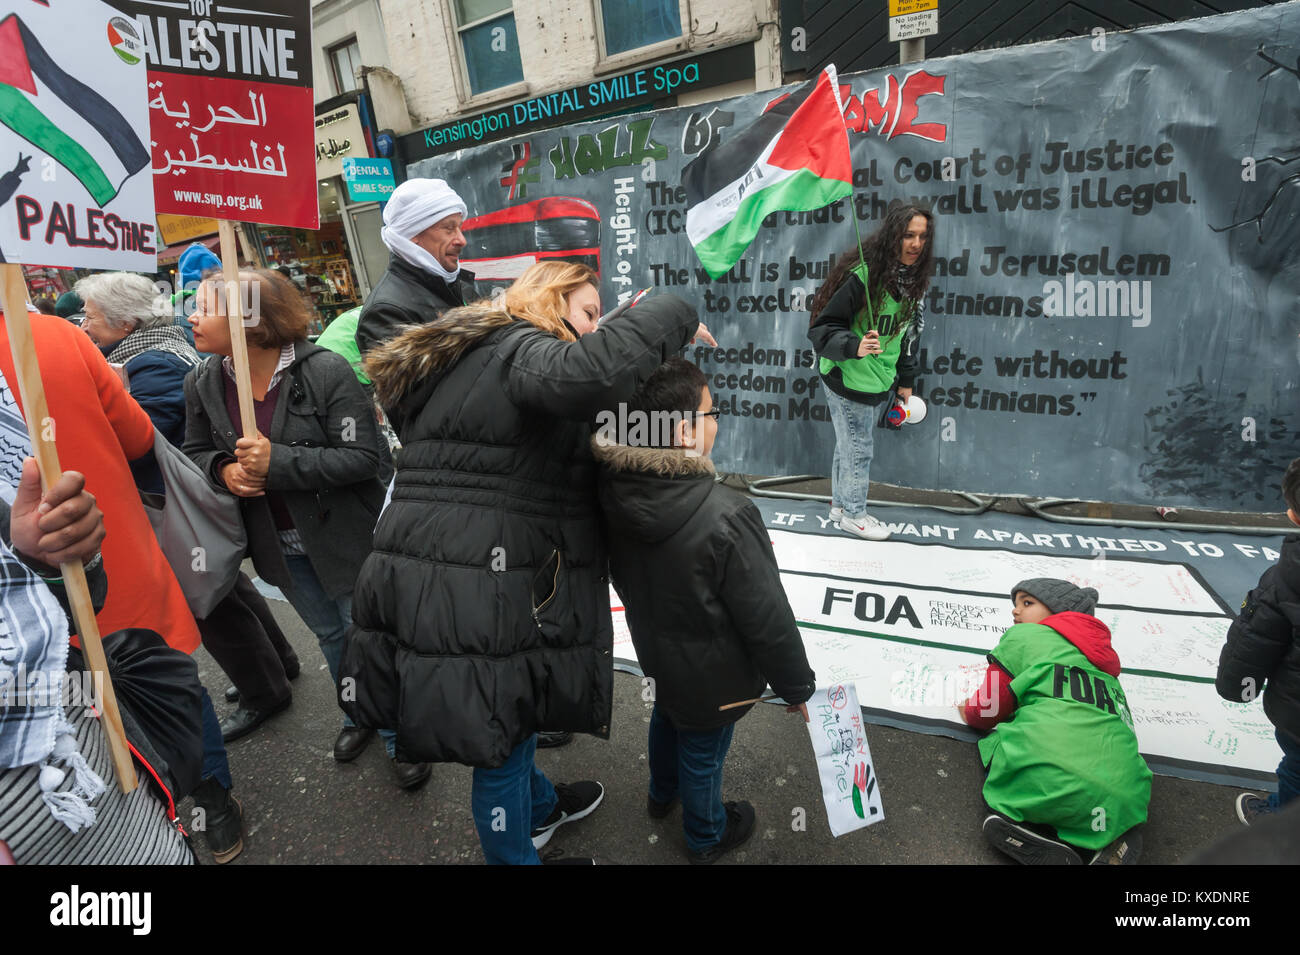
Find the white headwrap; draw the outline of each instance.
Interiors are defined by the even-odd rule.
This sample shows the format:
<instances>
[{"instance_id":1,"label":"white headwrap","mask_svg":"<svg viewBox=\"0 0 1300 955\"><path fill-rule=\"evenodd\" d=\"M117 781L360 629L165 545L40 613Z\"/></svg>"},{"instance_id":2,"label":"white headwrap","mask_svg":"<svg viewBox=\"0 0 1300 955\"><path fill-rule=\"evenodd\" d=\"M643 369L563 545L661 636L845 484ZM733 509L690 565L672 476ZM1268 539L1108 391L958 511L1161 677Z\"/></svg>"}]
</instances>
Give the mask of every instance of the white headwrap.
<instances>
[{"instance_id":1,"label":"white headwrap","mask_svg":"<svg viewBox=\"0 0 1300 955\"><path fill-rule=\"evenodd\" d=\"M412 238L448 216L459 214L463 217L467 215L467 207L461 198L443 179L412 179L402 183L392 193L384 209L383 218L385 224L381 234L383 241L392 252L411 264L424 269L451 283L457 279L460 270L449 271L426 250L412 242Z\"/></svg>"}]
</instances>

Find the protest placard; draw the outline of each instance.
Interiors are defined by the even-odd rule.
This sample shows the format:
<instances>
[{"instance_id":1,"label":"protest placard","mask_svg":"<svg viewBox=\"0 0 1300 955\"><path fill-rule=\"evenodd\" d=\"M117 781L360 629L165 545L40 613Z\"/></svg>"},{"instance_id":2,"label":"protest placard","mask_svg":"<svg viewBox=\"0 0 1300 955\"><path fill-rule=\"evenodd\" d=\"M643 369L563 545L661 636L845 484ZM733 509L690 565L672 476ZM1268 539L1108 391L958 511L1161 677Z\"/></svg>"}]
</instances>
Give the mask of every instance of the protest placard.
<instances>
[{"instance_id":1,"label":"protest placard","mask_svg":"<svg viewBox=\"0 0 1300 955\"><path fill-rule=\"evenodd\" d=\"M204 0L186 4L114 0L139 38L137 53L147 63L155 196L158 212L316 229L319 225L315 172L316 155L309 0L271 0L235 6Z\"/></svg>"},{"instance_id":2,"label":"protest placard","mask_svg":"<svg viewBox=\"0 0 1300 955\"><path fill-rule=\"evenodd\" d=\"M850 683L819 688L807 702L810 720L807 724L816 758L829 825L833 835L837 837L884 820L884 813L879 786L866 738L855 686Z\"/></svg>"},{"instance_id":3,"label":"protest placard","mask_svg":"<svg viewBox=\"0 0 1300 955\"><path fill-rule=\"evenodd\" d=\"M315 230L319 225L316 173L315 113L312 80L310 0L266 0L256 5L231 6L210 0L163 4L139 0L113 0L140 39L135 54L146 61L155 199L159 212L185 216L206 216L218 219L225 294L243 437L257 436L243 323L257 321L256 313L245 317L242 303L248 296L239 279L238 252L233 222L241 221Z\"/></svg>"},{"instance_id":4,"label":"protest placard","mask_svg":"<svg viewBox=\"0 0 1300 955\"><path fill-rule=\"evenodd\" d=\"M76 4L76 17L70 17L71 4L0 4L0 201L0 262L154 271L157 243L150 162L145 67L120 51L131 33L131 23L97 0Z\"/></svg>"}]
</instances>

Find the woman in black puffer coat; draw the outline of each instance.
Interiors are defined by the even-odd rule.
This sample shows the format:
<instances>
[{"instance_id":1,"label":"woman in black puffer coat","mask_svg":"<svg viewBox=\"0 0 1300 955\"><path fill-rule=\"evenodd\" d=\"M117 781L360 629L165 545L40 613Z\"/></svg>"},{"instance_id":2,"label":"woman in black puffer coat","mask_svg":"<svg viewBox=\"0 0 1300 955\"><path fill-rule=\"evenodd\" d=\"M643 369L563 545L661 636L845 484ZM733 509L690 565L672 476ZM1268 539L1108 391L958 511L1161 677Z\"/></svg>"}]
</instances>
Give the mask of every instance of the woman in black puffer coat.
<instances>
[{"instance_id":1,"label":"woman in black puffer coat","mask_svg":"<svg viewBox=\"0 0 1300 955\"><path fill-rule=\"evenodd\" d=\"M606 554L601 542L589 424L598 412L626 400L663 361L699 335L711 342L689 304L670 296L655 297L579 340L575 325L588 331L599 308L595 274L581 265L547 262L530 268L506 295L505 310L488 305L460 307L377 348L367 356L366 371L402 442L392 500L376 528L374 547L357 580L354 620L342 673L355 680L355 699L343 703L360 725L397 727L398 758L474 765L474 814L488 862L532 862L555 826L591 812L603 792L597 783L558 788L558 794L532 764L538 730L582 731L607 738L611 713L612 645Z\"/></svg>"}]
</instances>

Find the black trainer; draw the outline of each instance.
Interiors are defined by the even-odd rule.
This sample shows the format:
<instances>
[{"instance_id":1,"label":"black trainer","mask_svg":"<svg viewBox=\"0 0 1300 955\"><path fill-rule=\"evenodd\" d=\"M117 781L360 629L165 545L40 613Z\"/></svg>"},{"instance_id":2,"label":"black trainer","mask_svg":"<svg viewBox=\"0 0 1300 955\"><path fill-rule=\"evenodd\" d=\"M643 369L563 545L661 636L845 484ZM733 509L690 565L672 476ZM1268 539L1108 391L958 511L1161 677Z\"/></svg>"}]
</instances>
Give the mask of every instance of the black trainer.
<instances>
[{"instance_id":1,"label":"black trainer","mask_svg":"<svg viewBox=\"0 0 1300 955\"><path fill-rule=\"evenodd\" d=\"M596 857L579 857L565 856L562 849L552 849L541 855L541 865L574 865L589 866L598 864Z\"/></svg>"},{"instance_id":2,"label":"black trainer","mask_svg":"<svg viewBox=\"0 0 1300 955\"><path fill-rule=\"evenodd\" d=\"M752 835L755 825L756 816L752 805L746 801L734 801L723 804L729 821L720 842L700 851L689 851L690 863L705 865L712 864L728 852L744 844Z\"/></svg>"},{"instance_id":3,"label":"black trainer","mask_svg":"<svg viewBox=\"0 0 1300 955\"><path fill-rule=\"evenodd\" d=\"M587 781L571 784L556 784L557 805L543 825L532 830L531 836L534 847L539 850L548 843L555 830L561 825L582 819L591 814L603 800L604 790L600 782Z\"/></svg>"},{"instance_id":4,"label":"black trainer","mask_svg":"<svg viewBox=\"0 0 1300 955\"><path fill-rule=\"evenodd\" d=\"M1089 865L1136 865L1142 849L1143 844L1141 835L1135 827L1105 847L1097 851L1090 860Z\"/></svg>"},{"instance_id":5,"label":"black trainer","mask_svg":"<svg viewBox=\"0 0 1300 955\"><path fill-rule=\"evenodd\" d=\"M1237 816L1243 824L1250 825L1275 812L1268 799L1255 794L1247 792L1239 795L1235 803Z\"/></svg>"},{"instance_id":6,"label":"black trainer","mask_svg":"<svg viewBox=\"0 0 1300 955\"><path fill-rule=\"evenodd\" d=\"M1084 861L1073 848L1063 841L1051 838L994 812L986 817L982 827L985 837L993 846L1024 865L1081 865Z\"/></svg>"}]
</instances>

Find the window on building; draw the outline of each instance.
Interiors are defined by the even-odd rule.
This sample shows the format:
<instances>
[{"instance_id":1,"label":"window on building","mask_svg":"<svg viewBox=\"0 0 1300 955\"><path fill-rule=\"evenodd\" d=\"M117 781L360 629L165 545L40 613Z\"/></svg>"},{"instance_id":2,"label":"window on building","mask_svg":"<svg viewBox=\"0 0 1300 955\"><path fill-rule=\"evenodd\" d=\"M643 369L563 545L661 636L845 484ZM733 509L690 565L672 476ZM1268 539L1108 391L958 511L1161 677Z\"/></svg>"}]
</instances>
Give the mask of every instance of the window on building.
<instances>
[{"instance_id":1,"label":"window on building","mask_svg":"<svg viewBox=\"0 0 1300 955\"><path fill-rule=\"evenodd\" d=\"M340 94L358 89L357 75L362 65L357 40L354 38L328 49L328 56L334 76L336 91Z\"/></svg>"},{"instance_id":2,"label":"window on building","mask_svg":"<svg viewBox=\"0 0 1300 955\"><path fill-rule=\"evenodd\" d=\"M678 0L599 0L600 13L602 22L605 55L610 56L682 36L681 19Z\"/></svg>"},{"instance_id":3,"label":"window on building","mask_svg":"<svg viewBox=\"0 0 1300 955\"><path fill-rule=\"evenodd\" d=\"M522 81L523 77L516 28L511 0L451 0L472 96Z\"/></svg>"}]
</instances>

